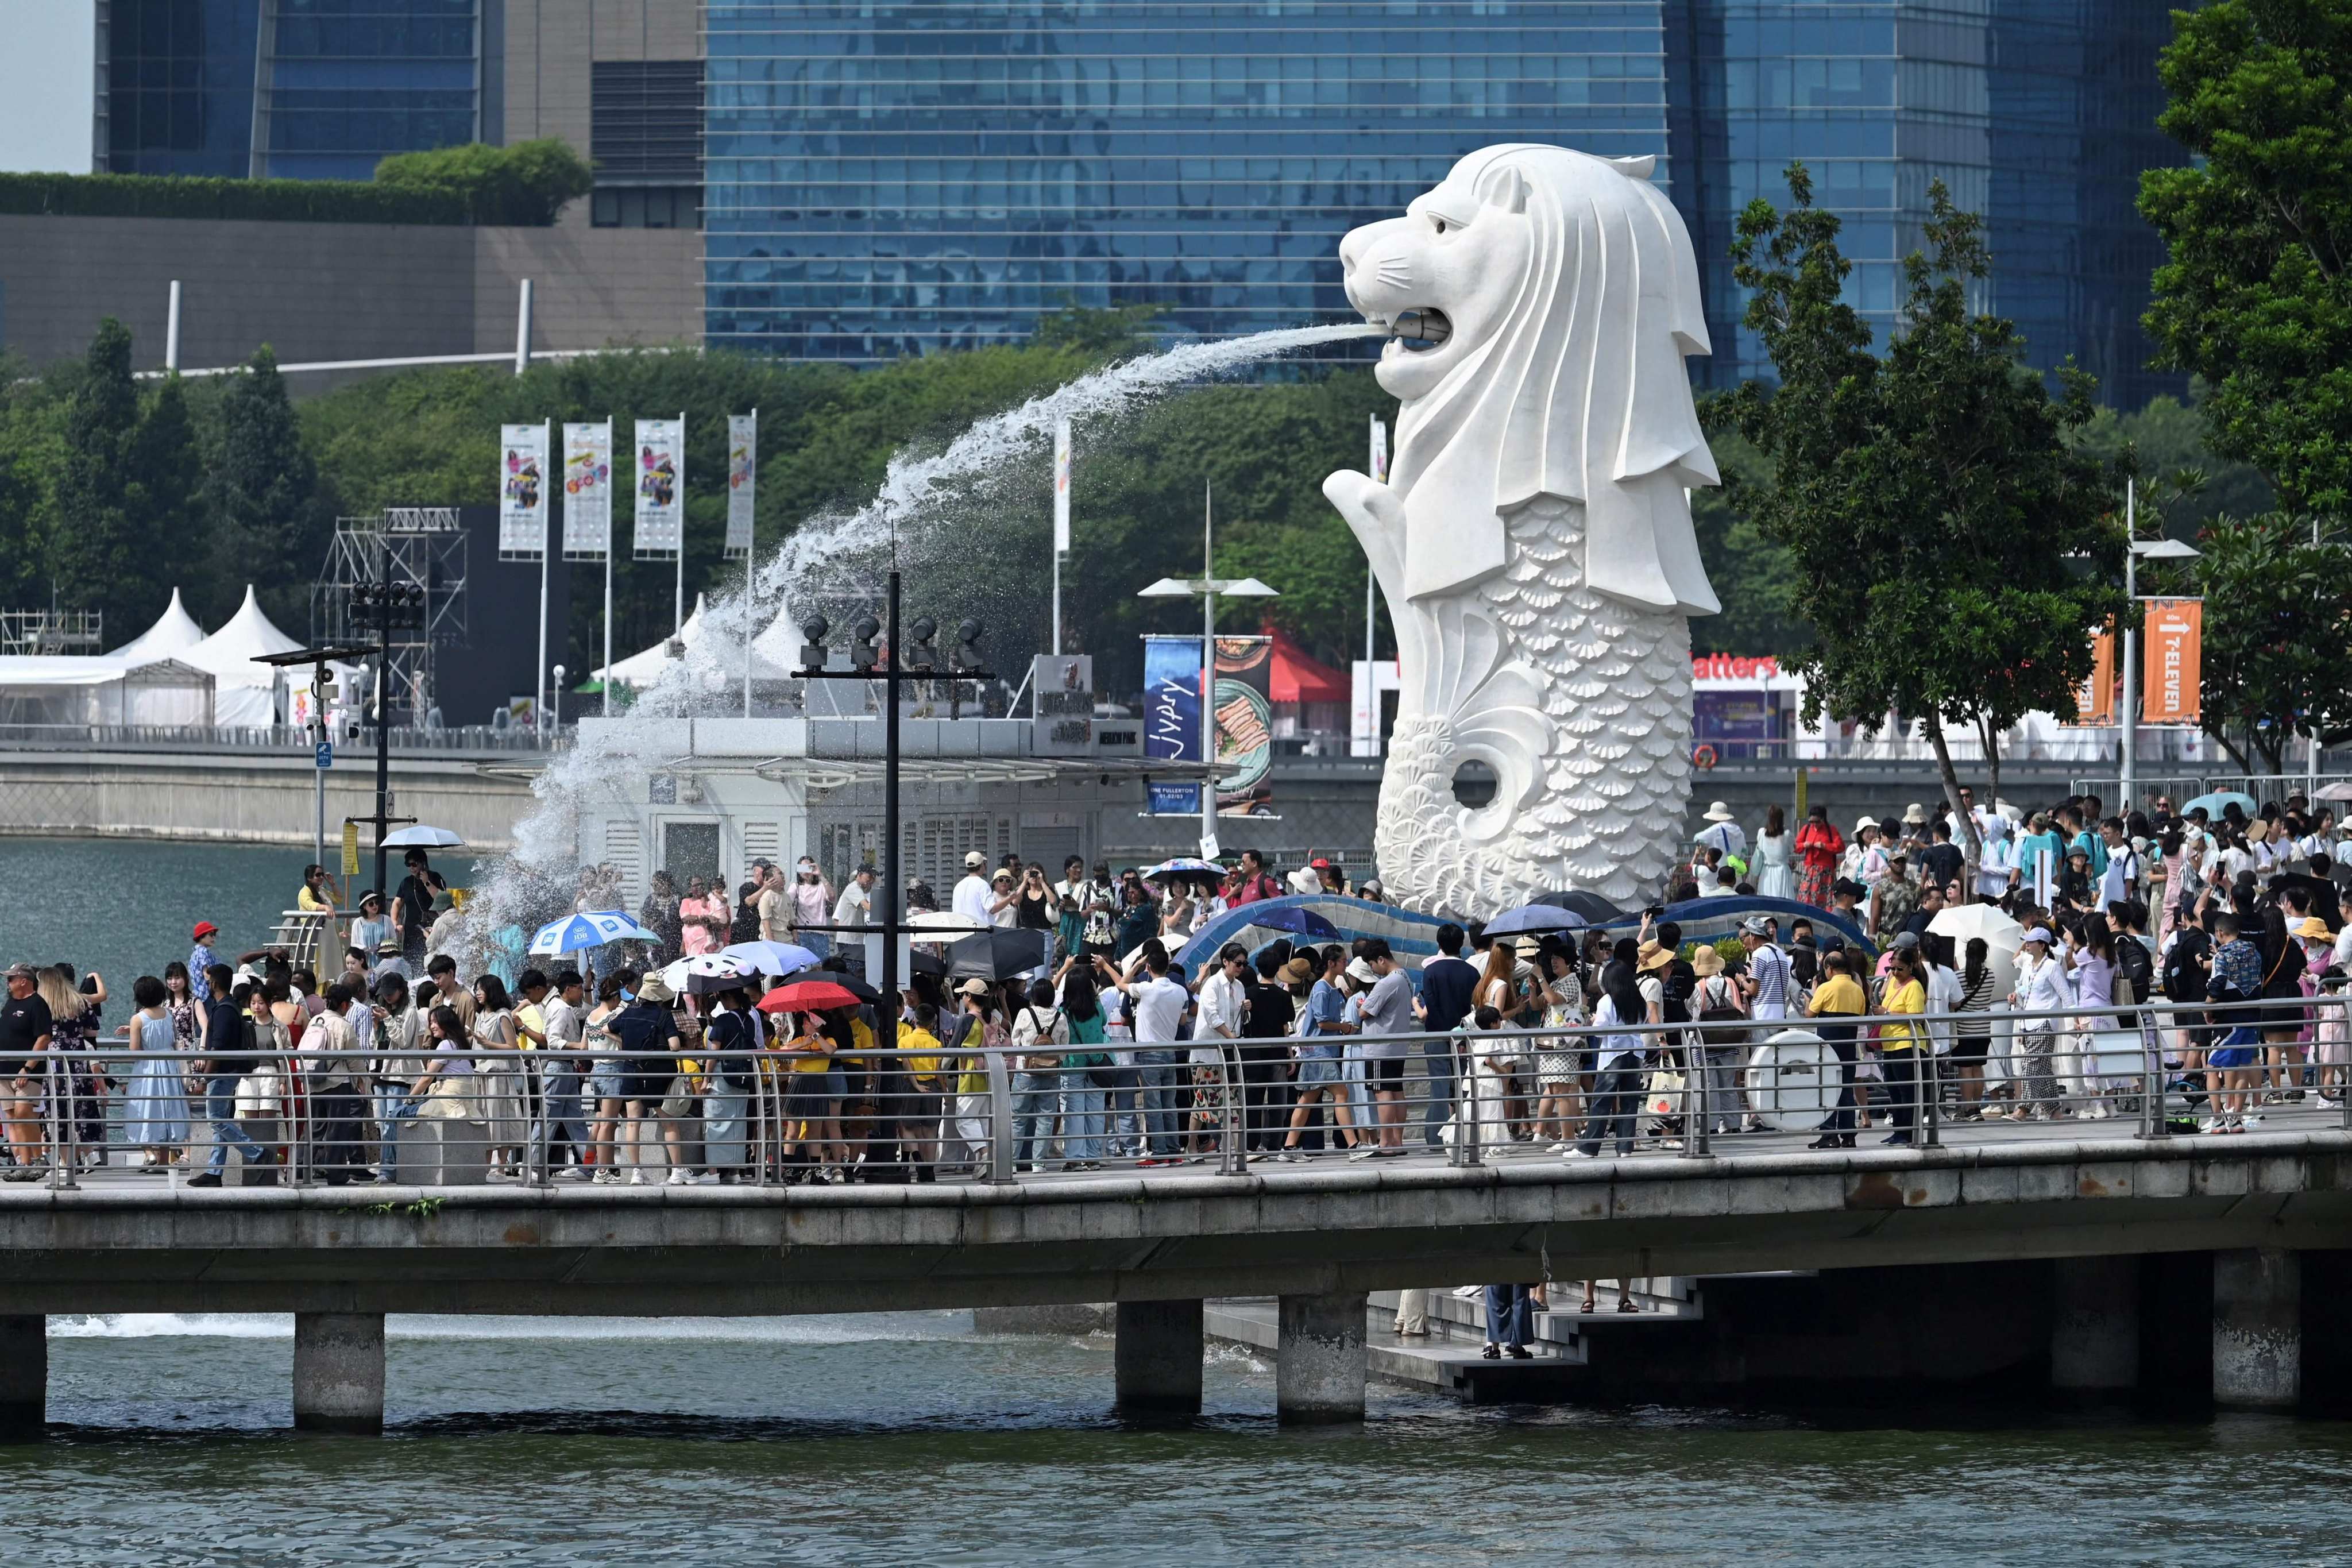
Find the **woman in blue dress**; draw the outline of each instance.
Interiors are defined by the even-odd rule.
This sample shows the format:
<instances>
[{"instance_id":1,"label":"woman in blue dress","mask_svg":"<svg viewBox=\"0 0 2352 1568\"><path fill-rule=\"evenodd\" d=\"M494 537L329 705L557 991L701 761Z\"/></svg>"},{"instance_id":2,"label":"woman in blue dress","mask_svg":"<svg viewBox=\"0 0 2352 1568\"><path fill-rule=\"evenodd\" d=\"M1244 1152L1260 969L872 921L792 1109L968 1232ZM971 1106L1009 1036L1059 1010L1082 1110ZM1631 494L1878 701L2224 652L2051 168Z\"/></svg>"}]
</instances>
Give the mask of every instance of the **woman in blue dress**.
<instances>
[{"instance_id":1,"label":"woman in blue dress","mask_svg":"<svg viewBox=\"0 0 2352 1568\"><path fill-rule=\"evenodd\" d=\"M138 1010L123 1029L135 1058L131 1067L124 1110L126 1143L144 1146L146 1152L139 1169L151 1173L162 1172L179 1160L189 1134L188 1093L185 1079L186 1058L179 1047L165 983L152 976L142 976L135 982L133 994Z\"/></svg>"}]
</instances>

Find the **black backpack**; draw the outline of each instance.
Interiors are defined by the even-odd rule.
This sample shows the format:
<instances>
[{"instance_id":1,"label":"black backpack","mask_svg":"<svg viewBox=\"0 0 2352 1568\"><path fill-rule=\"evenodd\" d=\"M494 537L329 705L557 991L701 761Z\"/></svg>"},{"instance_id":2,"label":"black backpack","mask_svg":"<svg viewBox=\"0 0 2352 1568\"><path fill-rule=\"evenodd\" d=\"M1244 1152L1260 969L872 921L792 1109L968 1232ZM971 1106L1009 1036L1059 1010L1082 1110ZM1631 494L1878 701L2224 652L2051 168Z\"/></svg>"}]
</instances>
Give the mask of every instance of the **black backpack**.
<instances>
[{"instance_id":1,"label":"black backpack","mask_svg":"<svg viewBox=\"0 0 2352 1568\"><path fill-rule=\"evenodd\" d=\"M2151 996L2150 982L2155 968L2147 945L2140 938L2126 934L2118 934L2114 941L2117 973L2130 983L2133 1000L2144 1002Z\"/></svg>"},{"instance_id":2,"label":"black backpack","mask_svg":"<svg viewBox=\"0 0 2352 1568\"><path fill-rule=\"evenodd\" d=\"M2177 1003L2206 1000L2206 976L2196 961L2209 950L2206 934L2192 928L2181 931L2175 939L2167 957L2162 977L2162 988L2168 999Z\"/></svg>"}]
</instances>

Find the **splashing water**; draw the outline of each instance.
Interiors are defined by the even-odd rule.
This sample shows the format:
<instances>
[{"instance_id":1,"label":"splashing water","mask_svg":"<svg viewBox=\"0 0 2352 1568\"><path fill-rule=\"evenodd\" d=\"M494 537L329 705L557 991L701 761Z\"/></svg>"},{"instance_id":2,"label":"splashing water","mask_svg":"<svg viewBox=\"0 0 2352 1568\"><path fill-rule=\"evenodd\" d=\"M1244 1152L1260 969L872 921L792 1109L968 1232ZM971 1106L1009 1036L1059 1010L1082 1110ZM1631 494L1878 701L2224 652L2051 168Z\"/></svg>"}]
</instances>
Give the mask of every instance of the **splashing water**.
<instances>
[{"instance_id":1,"label":"splashing water","mask_svg":"<svg viewBox=\"0 0 2352 1568\"><path fill-rule=\"evenodd\" d=\"M1189 343L1104 368L970 426L933 456L895 456L875 497L856 510L808 517L751 577L751 590L718 593L705 600L704 635L670 665L616 722L601 725L532 782L537 805L517 826L511 852L479 881L457 939L446 943L467 973L487 965L493 946L571 909L579 866L579 808L619 781L651 772L677 752L677 732L660 721L739 712L747 642L771 666L794 662L776 630L793 624L792 601L820 566L835 569L846 559L868 555L887 560L947 510L974 482L1049 441L1058 422L1117 418L1169 392L1297 349L1384 333L1381 325L1354 322L1272 331L1228 340Z\"/></svg>"}]
</instances>

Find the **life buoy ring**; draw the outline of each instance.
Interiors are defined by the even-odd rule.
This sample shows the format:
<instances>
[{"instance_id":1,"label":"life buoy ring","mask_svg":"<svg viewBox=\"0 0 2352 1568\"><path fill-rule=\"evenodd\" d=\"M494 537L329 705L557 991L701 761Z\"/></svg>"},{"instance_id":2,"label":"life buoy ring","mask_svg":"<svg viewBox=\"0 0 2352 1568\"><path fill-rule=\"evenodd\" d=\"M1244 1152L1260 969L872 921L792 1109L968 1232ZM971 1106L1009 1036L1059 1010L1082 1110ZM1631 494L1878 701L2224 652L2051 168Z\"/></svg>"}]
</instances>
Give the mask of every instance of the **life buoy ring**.
<instances>
[{"instance_id":1,"label":"life buoy ring","mask_svg":"<svg viewBox=\"0 0 2352 1568\"><path fill-rule=\"evenodd\" d=\"M1717 749L1710 743L1702 742L1695 746L1692 754L1692 761L1695 767L1702 771L1710 770L1717 765L1718 759Z\"/></svg>"}]
</instances>

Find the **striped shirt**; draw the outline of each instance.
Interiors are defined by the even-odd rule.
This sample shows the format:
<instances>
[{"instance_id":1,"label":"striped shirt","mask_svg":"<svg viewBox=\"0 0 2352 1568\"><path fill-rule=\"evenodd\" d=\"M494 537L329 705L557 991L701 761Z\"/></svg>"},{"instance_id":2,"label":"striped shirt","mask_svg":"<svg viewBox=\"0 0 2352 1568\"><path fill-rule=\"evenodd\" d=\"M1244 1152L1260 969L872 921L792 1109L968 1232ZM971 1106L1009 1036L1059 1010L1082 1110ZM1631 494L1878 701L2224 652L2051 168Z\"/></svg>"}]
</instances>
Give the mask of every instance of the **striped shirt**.
<instances>
[{"instance_id":1,"label":"striped shirt","mask_svg":"<svg viewBox=\"0 0 2352 1568\"><path fill-rule=\"evenodd\" d=\"M1784 1014L1790 999L1790 963L1787 955L1773 944L1764 943L1754 950L1749 958L1749 971L1757 987L1754 1003L1758 1010L1776 1009Z\"/></svg>"}]
</instances>

